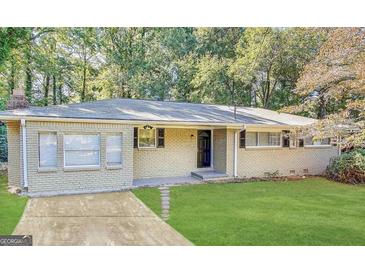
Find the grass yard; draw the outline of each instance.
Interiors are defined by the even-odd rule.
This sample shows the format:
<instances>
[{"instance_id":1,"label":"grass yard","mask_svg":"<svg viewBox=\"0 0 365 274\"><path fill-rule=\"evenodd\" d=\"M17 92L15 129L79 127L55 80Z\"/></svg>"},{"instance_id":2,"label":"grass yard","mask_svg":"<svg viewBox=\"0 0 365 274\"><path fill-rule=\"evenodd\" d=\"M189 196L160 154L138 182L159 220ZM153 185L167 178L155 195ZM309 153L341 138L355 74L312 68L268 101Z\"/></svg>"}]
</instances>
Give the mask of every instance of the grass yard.
<instances>
[{"instance_id":1,"label":"grass yard","mask_svg":"<svg viewBox=\"0 0 365 274\"><path fill-rule=\"evenodd\" d=\"M22 215L27 201L27 197L22 197L12 194L7 191L7 176L0 172L0 235L8 235L12 233L14 229Z\"/></svg>"},{"instance_id":2,"label":"grass yard","mask_svg":"<svg viewBox=\"0 0 365 274\"><path fill-rule=\"evenodd\" d=\"M170 188L171 202L170 218L168 223L196 245L365 245L365 186L359 186L345 185L329 181L323 178L311 178L298 181L282 182L265 182L213 184L179 186ZM132 192L156 213L160 213L160 203L159 190L155 188L140 188Z\"/></svg>"}]
</instances>

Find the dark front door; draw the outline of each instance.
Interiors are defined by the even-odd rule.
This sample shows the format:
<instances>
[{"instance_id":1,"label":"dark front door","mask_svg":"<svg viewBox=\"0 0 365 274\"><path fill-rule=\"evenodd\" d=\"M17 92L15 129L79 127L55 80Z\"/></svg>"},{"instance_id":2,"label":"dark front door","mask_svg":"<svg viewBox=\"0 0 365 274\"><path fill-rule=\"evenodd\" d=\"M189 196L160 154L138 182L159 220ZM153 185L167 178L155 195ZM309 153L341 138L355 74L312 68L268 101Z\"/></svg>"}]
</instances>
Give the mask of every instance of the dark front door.
<instances>
[{"instance_id":1,"label":"dark front door","mask_svg":"<svg viewBox=\"0 0 365 274\"><path fill-rule=\"evenodd\" d=\"M198 130L198 147L197 164L198 168L209 167L210 167L211 157L211 131L207 130Z\"/></svg>"}]
</instances>

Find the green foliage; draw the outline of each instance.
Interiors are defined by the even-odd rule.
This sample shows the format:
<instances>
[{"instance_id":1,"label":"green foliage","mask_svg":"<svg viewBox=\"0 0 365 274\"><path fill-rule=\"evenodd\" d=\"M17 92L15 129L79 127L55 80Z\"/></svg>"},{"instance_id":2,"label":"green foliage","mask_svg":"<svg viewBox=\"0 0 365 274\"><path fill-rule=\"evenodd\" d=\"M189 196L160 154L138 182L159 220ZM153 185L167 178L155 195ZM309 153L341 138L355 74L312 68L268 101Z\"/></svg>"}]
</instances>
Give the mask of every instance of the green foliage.
<instances>
[{"instance_id":1,"label":"green foliage","mask_svg":"<svg viewBox=\"0 0 365 274\"><path fill-rule=\"evenodd\" d=\"M328 178L341 182L345 183L356 184L365 184L365 149L355 149L357 150L350 151L343 154L337 158L333 159L327 169L326 173Z\"/></svg>"},{"instance_id":2,"label":"green foliage","mask_svg":"<svg viewBox=\"0 0 365 274\"><path fill-rule=\"evenodd\" d=\"M10 27L8 28L0 28L0 72L4 63L7 59L12 49L13 49L19 46L22 41L24 33L25 35L26 29L27 28L20 28Z\"/></svg>"},{"instance_id":3,"label":"green foliage","mask_svg":"<svg viewBox=\"0 0 365 274\"><path fill-rule=\"evenodd\" d=\"M5 125L0 125L0 163L3 162L7 162L8 160L8 153L7 136L7 129Z\"/></svg>"},{"instance_id":4,"label":"green foliage","mask_svg":"<svg viewBox=\"0 0 365 274\"><path fill-rule=\"evenodd\" d=\"M282 109L286 112L292 112L298 114L304 114L311 117L320 119L313 128L311 125L309 129L315 136L335 136L339 138L339 143L342 148L364 147L365 135L365 73L365 28L352 27L354 28L341 28L315 29L322 42L315 57L306 64L301 72L296 84L295 90L300 97L300 101L293 105Z\"/></svg>"},{"instance_id":5,"label":"green foliage","mask_svg":"<svg viewBox=\"0 0 365 274\"><path fill-rule=\"evenodd\" d=\"M151 98L161 100L219 103L232 105L257 106L272 109L277 109L300 102L298 96L293 91L295 83L304 67L317 53L322 41L322 29L290 28L87 28L78 27L74 28L1 28L0 39L0 69L3 68L0 77L0 95L10 95L14 87L23 86L30 102L34 105L43 105L88 101L107 98Z\"/></svg>"},{"instance_id":6,"label":"green foliage","mask_svg":"<svg viewBox=\"0 0 365 274\"><path fill-rule=\"evenodd\" d=\"M232 69L235 75L242 81L249 85L253 94L253 104L264 108L275 109L295 103L298 96L293 91L296 82L305 64L311 60L316 54L321 42L318 38L318 33L310 29L300 28L278 29L280 28L249 28L241 38L240 42L237 47L237 59Z\"/></svg>"}]
</instances>

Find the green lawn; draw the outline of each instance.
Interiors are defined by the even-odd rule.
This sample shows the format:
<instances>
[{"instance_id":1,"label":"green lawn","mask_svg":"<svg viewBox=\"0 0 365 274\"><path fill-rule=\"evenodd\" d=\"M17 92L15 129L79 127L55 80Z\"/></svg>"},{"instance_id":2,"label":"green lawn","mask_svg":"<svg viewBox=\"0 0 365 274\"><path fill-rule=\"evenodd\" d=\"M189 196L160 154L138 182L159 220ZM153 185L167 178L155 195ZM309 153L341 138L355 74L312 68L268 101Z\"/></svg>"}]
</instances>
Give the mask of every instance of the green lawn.
<instances>
[{"instance_id":1,"label":"green lawn","mask_svg":"<svg viewBox=\"0 0 365 274\"><path fill-rule=\"evenodd\" d=\"M298 181L282 182L262 182L194 185L171 187L171 211L168 223L196 245L365 245L365 186L356 186L339 184L322 178L311 178ZM154 188L135 189L134 194L159 215L160 209L159 190Z\"/></svg>"},{"instance_id":2,"label":"green lawn","mask_svg":"<svg viewBox=\"0 0 365 274\"><path fill-rule=\"evenodd\" d=\"M4 175L4 173L0 173L0 235L7 235L12 233L20 218L24 210L28 198L10 194L7 190L7 176Z\"/></svg>"}]
</instances>

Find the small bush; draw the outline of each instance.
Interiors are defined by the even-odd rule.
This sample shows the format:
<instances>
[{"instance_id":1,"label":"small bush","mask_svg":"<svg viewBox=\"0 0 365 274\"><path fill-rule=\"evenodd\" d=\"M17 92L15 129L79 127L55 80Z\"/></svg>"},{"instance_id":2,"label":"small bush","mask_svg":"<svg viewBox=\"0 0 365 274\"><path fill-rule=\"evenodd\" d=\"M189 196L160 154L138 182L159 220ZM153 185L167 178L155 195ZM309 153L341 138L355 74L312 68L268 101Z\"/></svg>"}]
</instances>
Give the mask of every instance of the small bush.
<instances>
[{"instance_id":1,"label":"small bush","mask_svg":"<svg viewBox=\"0 0 365 274\"><path fill-rule=\"evenodd\" d=\"M356 184L361 184L365 183L365 149L358 149L348 152L347 152L336 158L332 159L330 164L327 169L326 173L328 178L341 182L345 183Z\"/></svg>"},{"instance_id":2,"label":"small bush","mask_svg":"<svg viewBox=\"0 0 365 274\"><path fill-rule=\"evenodd\" d=\"M7 162L8 160L8 154L7 137L7 133L6 126L0 124L0 163Z\"/></svg>"}]
</instances>

